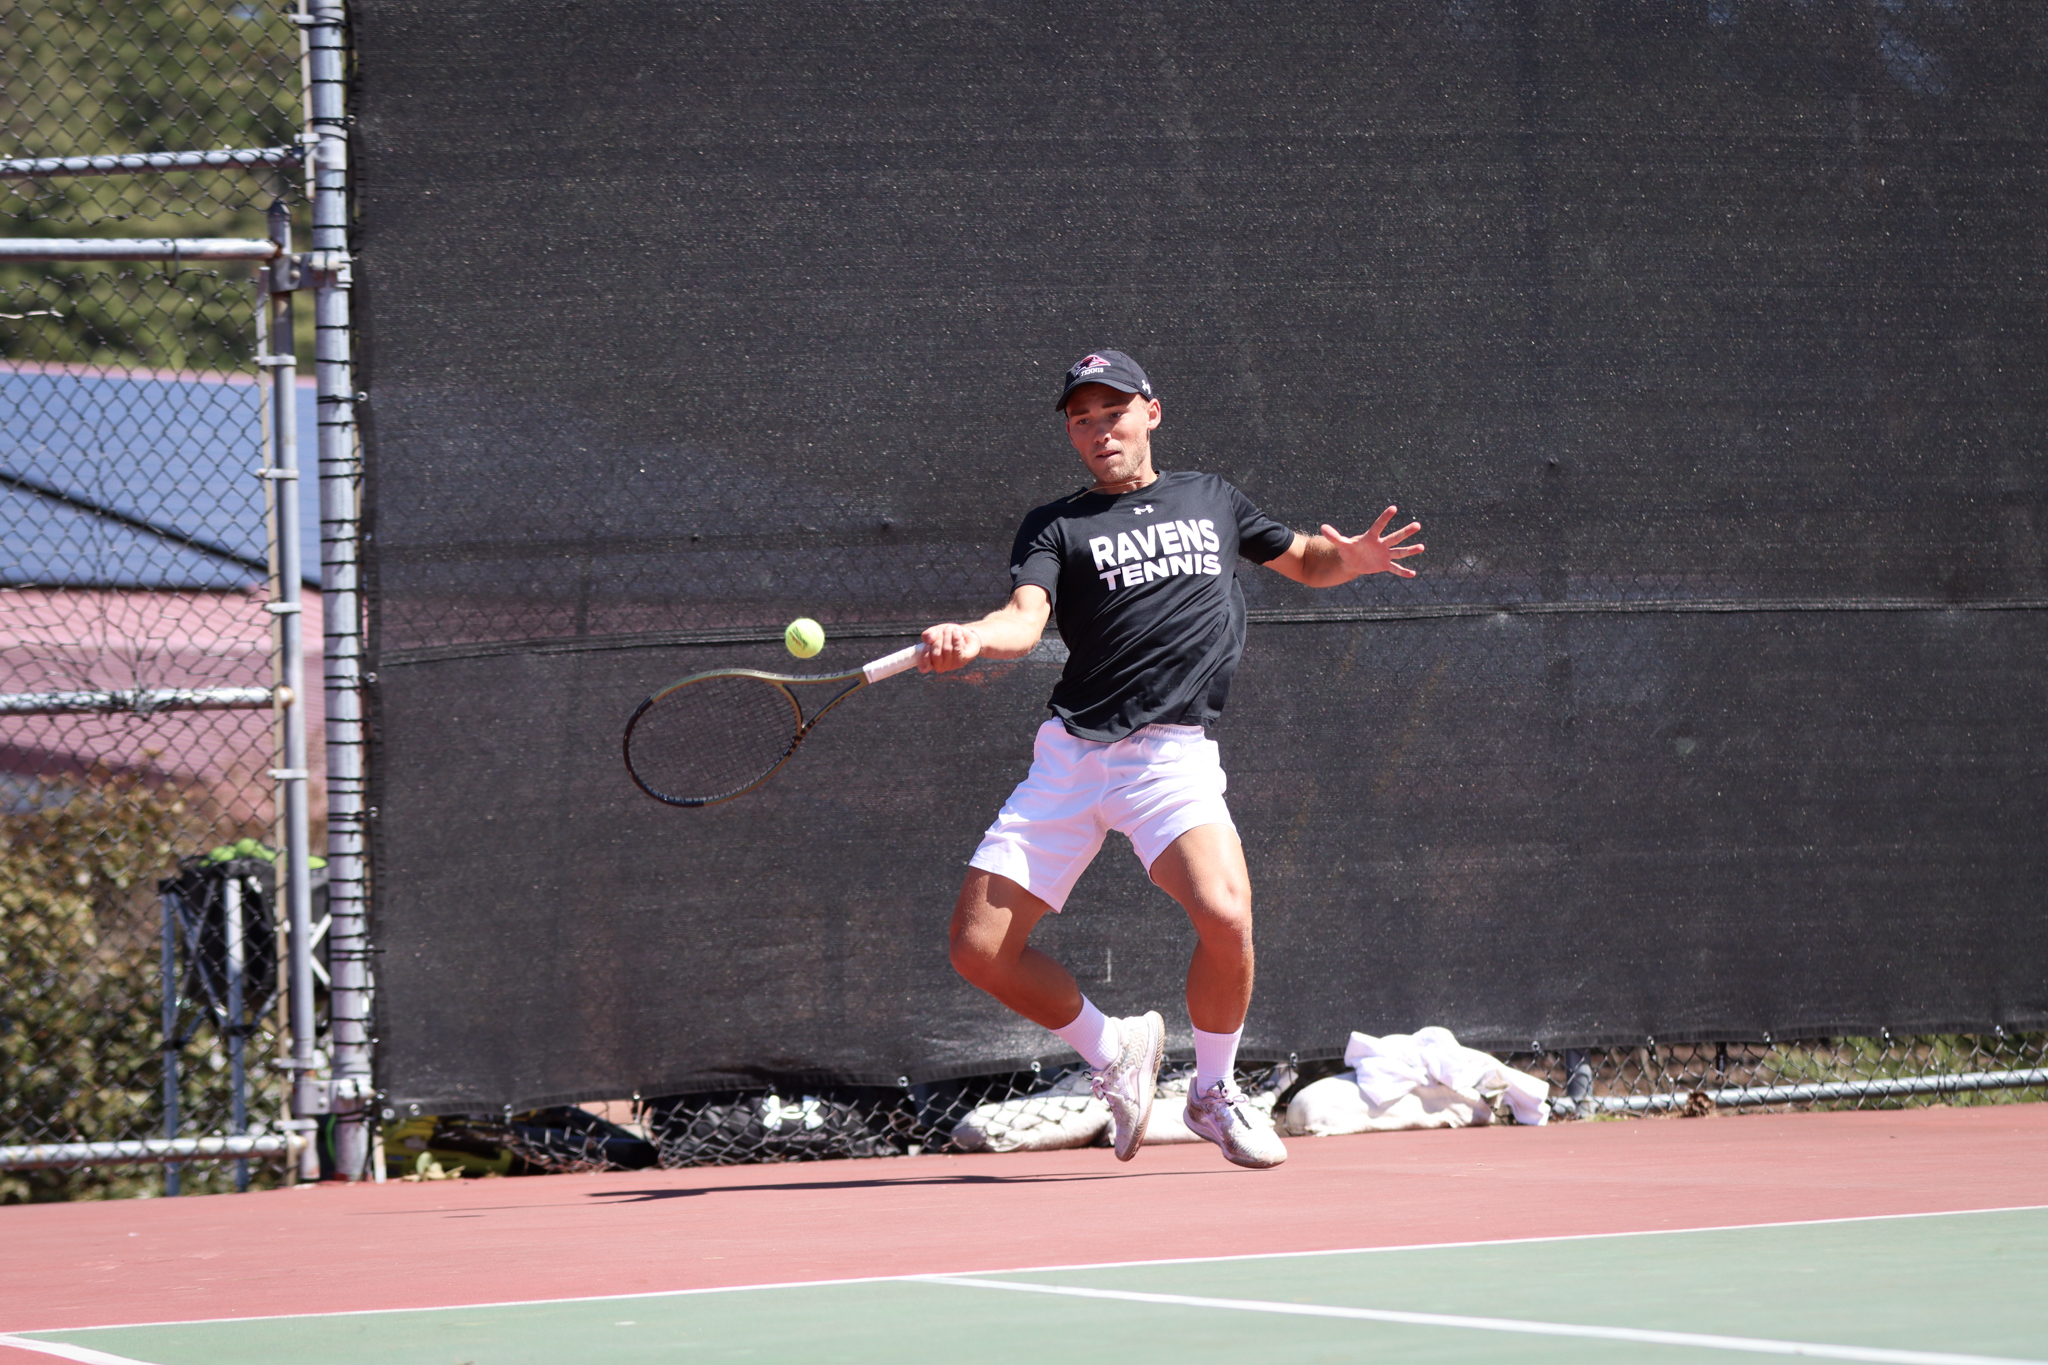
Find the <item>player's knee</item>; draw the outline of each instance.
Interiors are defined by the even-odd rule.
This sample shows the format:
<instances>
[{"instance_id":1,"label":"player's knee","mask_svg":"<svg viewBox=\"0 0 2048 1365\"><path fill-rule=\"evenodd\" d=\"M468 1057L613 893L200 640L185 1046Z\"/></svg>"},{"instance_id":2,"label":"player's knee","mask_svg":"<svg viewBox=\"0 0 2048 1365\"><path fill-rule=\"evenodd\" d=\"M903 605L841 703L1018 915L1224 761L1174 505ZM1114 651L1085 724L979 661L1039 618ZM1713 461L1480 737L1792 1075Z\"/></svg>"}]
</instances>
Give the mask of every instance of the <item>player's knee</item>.
<instances>
[{"instance_id":1,"label":"player's knee","mask_svg":"<svg viewBox=\"0 0 2048 1365\"><path fill-rule=\"evenodd\" d=\"M949 937L949 959L956 972L969 983L984 989L1001 974L1001 942L991 942L969 930L955 926Z\"/></svg>"},{"instance_id":2,"label":"player's knee","mask_svg":"<svg viewBox=\"0 0 2048 1365\"><path fill-rule=\"evenodd\" d=\"M1207 887L1191 915L1197 934L1204 942L1216 947L1239 945L1248 949L1252 940L1252 905L1249 885L1232 881Z\"/></svg>"}]
</instances>

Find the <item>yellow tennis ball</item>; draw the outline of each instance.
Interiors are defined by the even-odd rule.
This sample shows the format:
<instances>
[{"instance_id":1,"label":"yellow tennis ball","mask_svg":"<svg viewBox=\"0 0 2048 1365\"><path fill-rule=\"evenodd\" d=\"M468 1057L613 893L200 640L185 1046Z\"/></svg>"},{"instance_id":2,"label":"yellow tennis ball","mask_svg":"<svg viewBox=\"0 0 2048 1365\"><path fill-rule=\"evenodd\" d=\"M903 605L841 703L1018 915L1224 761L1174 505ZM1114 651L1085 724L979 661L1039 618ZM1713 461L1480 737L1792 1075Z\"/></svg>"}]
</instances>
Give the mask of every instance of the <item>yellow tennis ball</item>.
<instances>
[{"instance_id":1,"label":"yellow tennis ball","mask_svg":"<svg viewBox=\"0 0 2048 1365\"><path fill-rule=\"evenodd\" d=\"M825 643L825 634L819 623L809 618L800 618L789 624L785 632L785 644L791 654L799 658L812 658L821 652Z\"/></svg>"}]
</instances>

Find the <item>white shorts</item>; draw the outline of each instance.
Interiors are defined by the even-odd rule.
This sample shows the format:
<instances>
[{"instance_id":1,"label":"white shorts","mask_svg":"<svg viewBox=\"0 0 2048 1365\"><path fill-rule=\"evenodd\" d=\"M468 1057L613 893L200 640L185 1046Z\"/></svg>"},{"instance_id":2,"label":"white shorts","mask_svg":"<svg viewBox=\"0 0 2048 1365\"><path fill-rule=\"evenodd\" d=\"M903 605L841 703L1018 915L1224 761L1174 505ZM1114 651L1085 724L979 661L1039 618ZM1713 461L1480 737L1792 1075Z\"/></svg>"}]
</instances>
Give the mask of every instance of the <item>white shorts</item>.
<instances>
[{"instance_id":1,"label":"white shorts","mask_svg":"<svg viewBox=\"0 0 2048 1365\"><path fill-rule=\"evenodd\" d=\"M1197 726L1149 725L1112 744L1075 738L1056 717L1037 730L1032 767L992 823L968 865L1012 879L1058 912L1112 828L1128 836L1146 870L1181 833L1206 824L1235 828L1223 796L1227 784L1217 745Z\"/></svg>"}]
</instances>

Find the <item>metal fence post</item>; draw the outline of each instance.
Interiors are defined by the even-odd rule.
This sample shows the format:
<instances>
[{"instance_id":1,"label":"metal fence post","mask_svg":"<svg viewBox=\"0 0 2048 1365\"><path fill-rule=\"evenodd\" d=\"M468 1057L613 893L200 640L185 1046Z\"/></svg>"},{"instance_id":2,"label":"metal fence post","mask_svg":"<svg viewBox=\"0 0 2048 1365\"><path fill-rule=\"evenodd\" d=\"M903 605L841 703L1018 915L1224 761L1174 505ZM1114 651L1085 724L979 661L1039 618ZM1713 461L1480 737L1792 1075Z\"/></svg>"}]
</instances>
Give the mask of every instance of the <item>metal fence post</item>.
<instances>
[{"instance_id":1,"label":"metal fence post","mask_svg":"<svg viewBox=\"0 0 2048 1365\"><path fill-rule=\"evenodd\" d=\"M328 808L329 1012L333 1057L336 1164L345 1178L360 1179L373 1160L372 979L366 917L366 851L361 612L357 552L359 530L353 375L351 371L345 77L345 10L340 0L301 0L307 46L309 126L306 135L312 204L312 252L307 261L313 273L321 515Z\"/></svg>"},{"instance_id":2,"label":"metal fence post","mask_svg":"<svg viewBox=\"0 0 2048 1365\"><path fill-rule=\"evenodd\" d=\"M176 911L171 893L165 892L159 896L162 919L161 978L162 983L163 1135L168 1141L178 1139L180 1124L180 1082L179 1059L183 1041L178 1036L177 928ZM174 1198L181 1193L181 1166L174 1161L165 1164L165 1194Z\"/></svg>"},{"instance_id":3,"label":"metal fence post","mask_svg":"<svg viewBox=\"0 0 2048 1365\"><path fill-rule=\"evenodd\" d=\"M230 1132L234 1137L246 1136L248 1129L244 1016L245 1010L245 947L241 875L231 872L223 882L223 906L226 983L226 1037L230 1066ZM240 1193L248 1188L249 1170L246 1158L238 1158L234 1164L235 1189Z\"/></svg>"},{"instance_id":4,"label":"metal fence post","mask_svg":"<svg viewBox=\"0 0 2048 1365\"><path fill-rule=\"evenodd\" d=\"M257 359L270 374L273 465L267 472L274 490L277 549L277 600L270 604L279 625L282 766L273 770L284 815L282 885L289 930L289 1004L292 1036L295 1118L320 1109L304 1105L303 1089L311 1083L315 1035L311 935L310 831L307 795L309 780L303 698L305 694L303 645L302 552L297 502L299 472L292 292L298 283L288 209L280 202L269 211L269 232L282 251L262 273L269 351Z\"/></svg>"}]
</instances>

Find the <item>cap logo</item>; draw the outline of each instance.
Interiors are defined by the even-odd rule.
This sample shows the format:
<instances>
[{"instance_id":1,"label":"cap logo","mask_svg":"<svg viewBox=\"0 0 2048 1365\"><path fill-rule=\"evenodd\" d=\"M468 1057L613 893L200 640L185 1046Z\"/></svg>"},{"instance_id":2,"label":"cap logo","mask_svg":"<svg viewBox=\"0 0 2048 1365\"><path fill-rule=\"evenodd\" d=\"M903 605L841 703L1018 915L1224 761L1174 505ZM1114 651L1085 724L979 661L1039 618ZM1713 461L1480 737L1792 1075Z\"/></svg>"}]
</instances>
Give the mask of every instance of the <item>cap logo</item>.
<instances>
[{"instance_id":1,"label":"cap logo","mask_svg":"<svg viewBox=\"0 0 2048 1365\"><path fill-rule=\"evenodd\" d=\"M1120 352L1088 352L1066 372L1064 389L1056 407L1064 410L1069 397L1076 388L1093 381L1095 376L1103 376L1100 382L1104 385L1130 393L1141 393L1149 400L1153 398L1154 388L1136 362Z\"/></svg>"}]
</instances>

